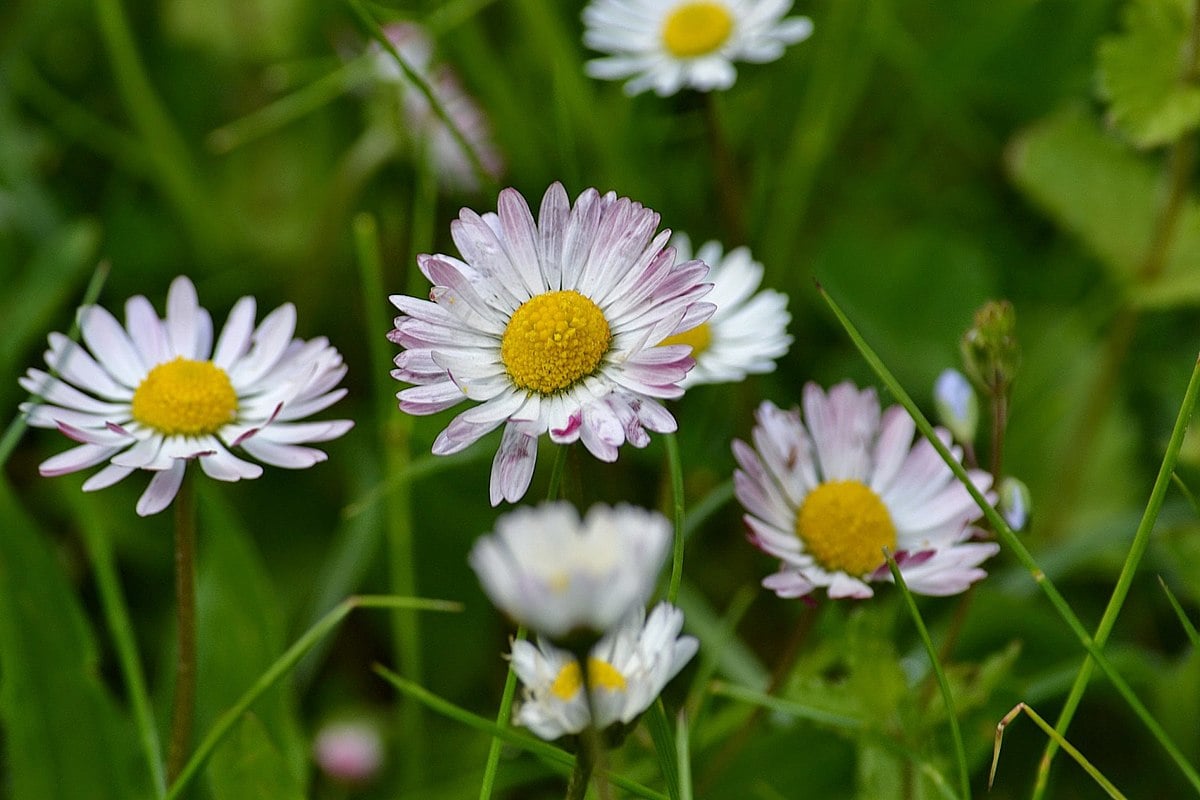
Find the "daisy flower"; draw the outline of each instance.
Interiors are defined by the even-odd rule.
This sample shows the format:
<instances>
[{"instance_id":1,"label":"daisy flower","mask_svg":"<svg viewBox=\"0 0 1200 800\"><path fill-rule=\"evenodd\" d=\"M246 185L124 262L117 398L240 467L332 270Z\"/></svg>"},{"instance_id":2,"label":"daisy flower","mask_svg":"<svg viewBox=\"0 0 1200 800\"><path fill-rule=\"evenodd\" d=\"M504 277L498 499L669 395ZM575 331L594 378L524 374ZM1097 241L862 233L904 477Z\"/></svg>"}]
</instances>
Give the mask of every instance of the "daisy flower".
<instances>
[{"instance_id":1,"label":"daisy flower","mask_svg":"<svg viewBox=\"0 0 1200 800\"><path fill-rule=\"evenodd\" d=\"M696 258L710 266L708 278L714 287L706 299L717 307L711 319L682 334L668 338L663 344L686 344L691 346L696 365L680 384L685 390L699 384L740 382L749 374L769 373L775 369L775 361L786 353L793 339L786 331L791 315L786 311L787 295L768 289L758 291L764 272L763 264L753 260L747 247L738 247L725 254L719 242L711 241L700 247ZM690 240L685 234L676 233L671 241L680 260L690 259L692 252Z\"/></svg>"},{"instance_id":2,"label":"daisy flower","mask_svg":"<svg viewBox=\"0 0 1200 800\"><path fill-rule=\"evenodd\" d=\"M735 473L735 491L745 510L750 542L781 561L781 569L762 583L782 597L801 597L823 587L830 598L873 596L868 582L892 579L881 550L891 549L910 590L927 595L956 595L987 574L978 565L998 551L996 543L971 541L979 531L970 526L982 513L931 445L923 438L913 445L914 423L902 406L892 406L882 414L874 389L860 391L849 382L834 386L827 394L812 382L803 388L803 421L799 410L783 411L767 401L758 408L752 446L736 440L732 448L740 468ZM983 471L969 472L973 485L986 492L992 479ZM938 428L938 436L949 445L950 433ZM951 450L961 460L957 446Z\"/></svg>"},{"instance_id":3,"label":"daisy flower","mask_svg":"<svg viewBox=\"0 0 1200 800\"><path fill-rule=\"evenodd\" d=\"M792 0L594 0L583 10L584 43L591 48L611 55L587 62L586 71L592 77L617 80L631 78L623 88L631 96L652 88L660 96L670 95L685 87L705 91L730 88L736 80L735 60L756 63L772 62L782 55L786 46L809 38L813 28L808 17L783 17L792 7Z\"/></svg>"},{"instance_id":4,"label":"daisy flower","mask_svg":"<svg viewBox=\"0 0 1200 800\"><path fill-rule=\"evenodd\" d=\"M603 638L589 651L587 675L596 730L603 730L615 724L629 724L647 709L698 650L698 640L691 636L680 636L684 617L680 610L666 603L659 603L647 617L642 608L634 609L613 632ZM583 731L592 719L583 690L582 668L574 655L540 639L536 645L528 641L513 641L511 660L513 670L523 684L523 697L514 714L515 722L526 727L547 741Z\"/></svg>"},{"instance_id":5,"label":"daisy flower","mask_svg":"<svg viewBox=\"0 0 1200 800\"><path fill-rule=\"evenodd\" d=\"M703 280L708 268L700 260L677 263L667 230L655 235L660 215L630 200L588 189L571 206L564 188L556 182L545 193L536 223L523 197L512 188L500 192L498 214L479 215L464 208L450 230L464 260L445 255L421 255L417 265L433 285L429 300L400 295L389 298L402 313L388 337L406 350L395 358L394 378L417 385L398 392L400 410L414 414L434 414L468 399L481 404L459 414L435 440L432 451L441 456L460 451L503 424L504 432L491 472L490 503L515 502L524 495L532 478L538 438L547 432L554 443L567 444L580 440L597 459L614 462L622 443L644 448L651 432L674 432L677 422L656 399L680 397L680 382L694 363L685 346L659 346L664 339L704 323L715 308L698 300L711 289Z\"/></svg>"},{"instance_id":6,"label":"daisy flower","mask_svg":"<svg viewBox=\"0 0 1200 800\"><path fill-rule=\"evenodd\" d=\"M513 619L542 635L560 639L580 630L602 636L633 608L644 606L652 592L671 540L672 526L662 514L626 505L592 507L582 521L571 503L559 502L515 509L497 520L494 534L483 537L474 545L468 559L493 603Z\"/></svg>"},{"instance_id":7,"label":"daisy flower","mask_svg":"<svg viewBox=\"0 0 1200 800\"><path fill-rule=\"evenodd\" d=\"M488 119L476 102L466 91L454 70L449 65L434 63L432 42L420 27L407 23L397 23L385 27L385 34L413 69L424 79L452 122L478 156L489 177L497 178L503 170L503 160L494 143ZM375 57L376 73L385 83L399 88L400 107L403 117L403 131L412 137L421 157L427 158L443 187L453 190L472 191L479 189L477 176L470 160L451 130L433 110L424 94L408 82L392 55L377 47Z\"/></svg>"},{"instance_id":8,"label":"daisy flower","mask_svg":"<svg viewBox=\"0 0 1200 800\"><path fill-rule=\"evenodd\" d=\"M50 334L45 363L58 377L32 367L18 382L43 402L21 404L31 426L57 429L81 445L47 459L39 468L42 475L57 476L109 462L82 485L85 492L112 486L139 468L154 473L135 510L143 516L163 511L176 495L189 461L197 460L206 475L225 482L260 477L263 468L230 453L235 446L264 463L285 468L306 468L326 459L325 453L301 444L331 440L351 429L352 421L298 422L340 400L347 390L335 388L347 370L338 351L323 337L307 341L292 338L297 316L290 302L273 311L255 328L255 299L243 296L234 306L214 346L212 316L198 304L195 288L189 279L178 276L169 287L166 318L160 320L150 302L139 294L126 302L124 327L101 306L84 306L77 314L84 347L57 333Z\"/></svg>"}]
</instances>

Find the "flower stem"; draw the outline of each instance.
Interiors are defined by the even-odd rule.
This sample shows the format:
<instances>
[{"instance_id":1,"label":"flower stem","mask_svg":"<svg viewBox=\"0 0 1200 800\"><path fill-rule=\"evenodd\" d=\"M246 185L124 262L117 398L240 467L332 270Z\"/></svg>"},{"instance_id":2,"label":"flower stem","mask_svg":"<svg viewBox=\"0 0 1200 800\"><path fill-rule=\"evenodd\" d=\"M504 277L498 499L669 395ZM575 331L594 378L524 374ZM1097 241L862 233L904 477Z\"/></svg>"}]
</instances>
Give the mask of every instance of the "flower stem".
<instances>
[{"instance_id":1,"label":"flower stem","mask_svg":"<svg viewBox=\"0 0 1200 800\"><path fill-rule=\"evenodd\" d=\"M683 477L679 446L674 433L667 433L665 437L673 497L674 537L671 574L667 598L670 603L675 604L681 582L684 553L684 527L685 515Z\"/></svg>"},{"instance_id":2,"label":"flower stem","mask_svg":"<svg viewBox=\"0 0 1200 800\"><path fill-rule=\"evenodd\" d=\"M167 781L172 782L179 774L188 750L194 714L196 686L196 620L195 607L196 535L194 491L191 474L186 474L174 502L176 547L175 552L175 585L178 637L176 677L167 767Z\"/></svg>"},{"instance_id":3,"label":"flower stem","mask_svg":"<svg viewBox=\"0 0 1200 800\"><path fill-rule=\"evenodd\" d=\"M709 144L714 164L714 172L717 182L716 191L725 228L735 243L745 242L747 236L741 212L744 206L740 184L733 154L720 119L720 111L716 92L704 92L704 115Z\"/></svg>"},{"instance_id":4,"label":"flower stem","mask_svg":"<svg viewBox=\"0 0 1200 800\"><path fill-rule=\"evenodd\" d=\"M589 747L583 746L576 755L575 763L570 776L565 800L584 800L594 767Z\"/></svg>"}]
</instances>

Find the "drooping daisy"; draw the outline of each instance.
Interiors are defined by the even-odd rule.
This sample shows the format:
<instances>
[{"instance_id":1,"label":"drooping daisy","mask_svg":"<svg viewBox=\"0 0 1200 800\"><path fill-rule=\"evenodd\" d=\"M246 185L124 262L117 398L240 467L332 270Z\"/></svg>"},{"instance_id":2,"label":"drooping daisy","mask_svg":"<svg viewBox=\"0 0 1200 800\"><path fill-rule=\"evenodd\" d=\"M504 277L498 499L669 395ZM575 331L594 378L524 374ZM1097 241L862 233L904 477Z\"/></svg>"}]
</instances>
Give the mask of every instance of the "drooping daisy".
<instances>
[{"instance_id":1,"label":"drooping daisy","mask_svg":"<svg viewBox=\"0 0 1200 800\"><path fill-rule=\"evenodd\" d=\"M698 650L698 640L691 636L681 636L683 612L668 603L659 603L647 617L643 608L639 607L626 616L621 625L593 646L588 657L588 680L597 730L603 730L614 724L629 724L648 708ZM523 684L523 698L514 715L515 722L528 728L541 738L551 740L583 731L591 719L587 699L584 694L582 669L575 656L542 639L536 645L528 641L514 641L512 647L512 668Z\"/></svg>"},{"instance_id":2,"label":"drooping daisy","mask_svg":"<svg viewBox=\"0 0 1200 800\"><path fill-rule=\"evenodd\" d=\"M824 587L830 598L873 596L868 582L892 579L881 550L887 546L893 553L910 590L931 596L957 594L987 574L978 565L998 551L996 543L973 541L978 532L971 525L982 512L926 439L913 444L915 425L901 405L888 408L882 415L874 389L860 391L848 381L825 392L811 382L803 390L803 421L798 410L784 411L765 401L757 411L752 446L736 440L732 448L740 469L735 472L735 492L748 513L744 517L752 544L781 560L781 569L762 583L782 597L800 597ZM986 492L992 478L983 471L971 470L973 485ZM949 433L938 428L938 436L949 445Z\"/></svg>"},{"instance_id":3,"label":"drooping daisy","mask_svg":"<svg viewBox=\"0 0 1200 800\"><path fill-rule=\"evenodd\" d=\"M433 44L422 28L410 23L397 23L385 27L385 33L410 66L424 79L452 122L479 158L486 173L496 179L503 170L504 162L494 142L487 117L477 103L466 91L454 70L448 65L434 62ZM466 153L447 125L433 110L425 95L407 80L391 54L378 47L374 56L378 75L389 85L398 89L402 116L401 132L420 157L426 158L443 186L452 190L473 191L479 188L478 177Z\"/></svg>"},{"instance_id":4,"label":"drooping daisy","mask_svg":"<svg viewBox=\"0 0 1200 800\"><path fill-rule=\"evenodd\" d=\"M433 285L429 300L394 294L390 299L402 312L388 338L406 349L395 358L394 378L417 385L397 393L403 412L430 415L469 399L482 403L458 415L437 438L432 449L438 456L458 452L501 425L506 426L491 474L490 503L515 502L524 495L532 478L538 437L548 432L553 443L567 444L579 440L597 459L614 462L623 443L644 448L651 432L674 432L677 422L655 398L677 398L682 392L678 384L694 363L685 346L658 346L666 337L691 329L712 315L713 305L698 301L711 287L703 281L708 268L700 261L677 263L667 230L655 235L660 216L631 200L587 189L572 207L562 186L556 182L545 193L536 223L522 196L511 188L500 192L498 214L479 215L464 208L450 230L464 260L445 255L421 255L417 264Z\"/></svg>"},{"instance_id":5,"label":"drooping daisy","mask_svg":"<svg viewBox=\"0 0 1200 800\"><path fill-rule=\"evenodd\" d=\"M739 382L750 374L768 373L775 369L775 361L786 353L792 341L786 330L791 317L787 310L787 296L770 289L758 291L764 272L763 264L753 260L747 247L738 247L725 254L719 242L711 241L700 247L696 258L710 266L709 278L714 288L705 299L717 307L711 319L682 334L668 338L663 344L689 344L696 364L681 383L684 389L701 384ZM676 233L671 240L680 260L690 259L692 252L690 240L685 234Z\"/></svg>"},{"instance_id":6,"label":"drooping daisy","mask_svg":"<svg viewBox=\"0 0 1200 800\"><path fill-rule=\"evenodd\" d=\"M286 468L307 468L327 458L323 451L299 445L335 439L354 425L348 420L298 422L340 400L347 390L335 388L347 370L338 351L323 337L306 341L293 338L296 316L291 303L278 307L255 328L255 299L245 296L235 304L214 346L212 316L199 306L193 283L181 276L170 285L166 317L160 320L150 302L140 294L127 301L124 327L102 306L85 306L77 312L84 348L59 333L50 333L45 362L58 377L30 368L19 385L44 401L20 405L31 426L56 428L82 445L52 457L40 465L41 474L53 477L109 462L82 485L85 492L112 486L138 468L155 473L135 509L143 516L163 511L176 495L189 461L196 459L207 476L226 481L260 477L263 467L234 456L229 449L237 446L263 463Z\"/></svg>"},{"instance_id":7,"label":"drooping daisy","mask_svg":"<svg viewBox=\"0 0 1200 800\"><path fill-rule=\"evenodd\" d=\"M585 45L612 55L587 62L586 71L592 77L617 80L632 78L623 87L631 96L652 88L660 96L670 95L685 87L704 91L729 89L737 79L733 61L764 63L779 59L786 46L806 39L812 32L812 22L806 17L783 17L791 8L793 0L593 0L583 11Z\"/></svg>"},{"instance_id":8,"label":"drooping daisy","mask_svg":"<svg viewBox=\"0 0 1200 800\"><path fill-rule=\"evenodd\" d=\"M580 630L598 636L606 633L634 607L643 608L654 588L671 539L672 526L661 514L627 505L593 505L581 522L578 512L569 502L557 502L516 509L498 518L494 534L482 537L473 547L468 559L493 603L511 617L541 635L560 639Z\"/></svg>"}]
</instances>

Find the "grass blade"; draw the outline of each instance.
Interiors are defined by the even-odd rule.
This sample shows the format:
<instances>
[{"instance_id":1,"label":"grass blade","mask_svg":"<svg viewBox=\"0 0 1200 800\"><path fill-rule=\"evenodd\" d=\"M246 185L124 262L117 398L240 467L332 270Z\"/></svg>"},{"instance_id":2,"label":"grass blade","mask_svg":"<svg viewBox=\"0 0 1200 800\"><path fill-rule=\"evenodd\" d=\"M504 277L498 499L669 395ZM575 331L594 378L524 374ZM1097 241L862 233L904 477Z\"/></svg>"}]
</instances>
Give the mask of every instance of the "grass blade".
<instances>
[{"instance_id":1,"label":"grass blade","mask_svg":"<svg viewBox=\"0 0 1200 800\"><path fill-rule=\"evenodd\" d=\"M1200 650L1200 633L1188 617L1181 605L1175 596L1161 576L1158 579L1161 586L1177 616L1183 629L1194 647Z\"/></svg>"},{"instance_id":2,"label":"grass blade","mask_svg":"<svg viewBox=\"0 0 1200 800\"><path fill-rule=\"evenodd\" d=\"M1039 727L1078 763L1105 791L1109 796L1118 800L1124 800L1125 796L1071 744L1028 705L1020 702L997 725L992 763L989 775L989 791L993 784L1002 744L1003 735L1007 726L1022 712L1029 716Z\"/></svg>"}]
</instances>

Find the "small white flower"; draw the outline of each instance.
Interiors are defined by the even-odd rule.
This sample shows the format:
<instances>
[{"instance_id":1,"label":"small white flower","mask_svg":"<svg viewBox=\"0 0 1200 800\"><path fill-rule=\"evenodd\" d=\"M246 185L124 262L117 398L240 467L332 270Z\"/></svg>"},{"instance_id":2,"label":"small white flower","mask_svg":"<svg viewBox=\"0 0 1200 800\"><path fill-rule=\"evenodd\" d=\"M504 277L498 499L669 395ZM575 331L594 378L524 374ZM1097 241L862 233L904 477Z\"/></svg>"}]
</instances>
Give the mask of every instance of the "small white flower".
<instances>
[{"instance_id":1,"label":"small white flower","mask_svg":"<svg viewBox=\"0 0 1200 800\"><path fill-rule=\"evenodd\" d=\"M781 570L762 582L782 597L801 597L823 586L831 598L873 596L869 581L892 580L881 549L891 549L908 586L915 594L955 595L986 575L978 565L998 551L996 543L971 541L978 532L971 525L982 512L926 439L913 444L914 421L901 406L892 406L882 414L874 389L859 391L849 382L834 386L827 394L814 384L805 385L803 396L804 422L798 410L783 411L767 401L760 406L753 434L754 447L736 440L732 447L740 469L735 472L735 492L748 513L744 517L752 544L781 560ZM985 492L992 480L986 472L971 470L971 482ZM938 428L939 438L949 445L949 433ZM957 446L951 450L961 460Z\"/></svg>"},{"instance_id":2,"label":"small white flower","mask_svg":"<svg viewBox=\"0 0 1200 800\"><path fill-rule=\"evenodd\" d=\"M432 451L439 456L459 452L499 426L505 426L491 474L490 503L517 502L529 487L535 463L538 438L545 433L558 445L581 441L594 456L609 463L616 460L620 445L647 446L650 432L673 432L677 422L656 398L679 398L681 381L694 362L684 346L660 346L664 339L702 324L713 312L713 305L699 301L712 287L702 281L709 268L700 261L676 262L674 249L666 245L669 230L655 235L660 216L631 200L587 189L572 207L562 186L556 182L546 191L536 223L522 195L509 188L500 193L498 213L481 215L464 208L450 230L464 260L445 255L419 256L418 267L433 284L428 300L396 294L389 298L402 312L388 338L406 349L395 358L394 378L416 385L398 393L401 410L414 414L434 414L469 399L481 404L459 414L435 440Z\"/></svg>"},{"instance_id":3,"label":"small white flower","mask_svg":"<svg viewBox=\"0 0 1200 800\"><path fill-rule=\"evenodd\" d=\"M792 7L792 0L594 0L583 10L586 46L612 55L587 62L586 71L592 77L617 80L629 78L624 90L632 96L651 88L662 97L686 87L704 91L730 88L737 78L733 61L764 63L779 59L786 46L806 39L812 32L812 22L806 17L783 17Z\"/></svg>"},{"instance_id":4,"label":"small white flower","mask_svg":"<svg viewBox=\"0 0 1200 800\"><path fill-rule=\"evenodd\" d=\"M59 333L50 333L45 362L59 377L31 368L19 382L24 389L43 398L43 402L21 404L31 426L57 429L82 445L52 457L39 466L42 475L55 476L110 462L82 485L85 492L108 487L140 468L155 473L136 506L140 516L162 512L176 495L189 460L198 460L202 470L212 478L228 481L260 477L263 468L233 455L228 448L239 447L263 463L286 468L306 468L326 459L325 452L298 445L335 439L352 427L352 421L298 422L340 400L347 390L335 388L347 371L338 352L324 337L306 341L292 338L297 315L291 303L280 306L255 327L255 299L245 296L235 304L214 347L212 316L198 305L194 284L183 276L171 283L165 319L160 320L150 302L140 294L127 301L125 327L101 306L85 306L77 312L84 348Z\"/></svg>"},{"instance_id":5,"label":"small white flower","mask_svg":"<svg viewBox=\"0 0 1200 800\"><path fill-rule=\"evenodd\" d=\"M482 537L471 550L469 561L494 604L513 619L542 635L559 638L577 631L589 631L598 636L610 630L631 608L644 606L652 592L671 539L671 525L661 514L627 505L591 507L582 523L575 508L567 502L546 503L536 508L518 508L498 518L494 534Z\"/></svg>"},{"instance_id":6,"label":"small white flower","mask_svg":"<svg viewBox=\"0 0 1200 800\"><path fill-rule=\"evenodd\" d=\"M696 258L711 267L708 276L714 287L706 299L717 307L709 320L684 333L665 340L663 344L686 344L691 346L696 365L687 375L681 384L685 390L700 384L740 382L748 375L772 372L775 368L775 360L785 355L793 339L786 331L791 316L787 311L787 295L768 289L758 290L764 274L763 265L754 260L746 247L738 247L725 254L720 242L710 241L699 248ZM676 233L671 240L680 261L692 258L691 242L685 234Z\"/></svg>"},{"instance_id":7,"label":"small white flower","mask_svg":"<svg viewBox=\"0 0 1200 800\"><path fill-rule=\"evenodd\" d=\"M602 730L612 725L631 723L653 703L666 685L687 663L698 649L698 641L692 636L680 636L684 617L680 610L666 603L659 603L647 618L643 608L637 608L627 616L619 627L602 639L591 649L588 660L588 680L597 729ZM523 697L513 719L545 740L552 740L583 731L592 719L583 690L582 670L576 657L544 640L539 640L537 645L527 641L515 641L512 646L512 668L524 686Z\"/></svg>"},{"instance_id":8,"label":"small white flower","mask_svg":"<svg viewBox=\"0 0 1200 800\"><path fill-rule=\"evenodd\" d=\"M396 23L385 27L385 34L411 67L424 79L452 122L479 158L486 173L496 179L503 170L503 160L494 142L487 117L472 97L465 90L451 66L433 62L433 42L421 28L411 23ZM418 156L427 158L442 185L451 190L474 191L479 188L478 177L467 155L447 125L434 111L423 93L408 82L392 55L377 46L374 56L377 74L388 85L398 89L403 120L402 131L419 151Z\"/></svg>"}]
</instances>

